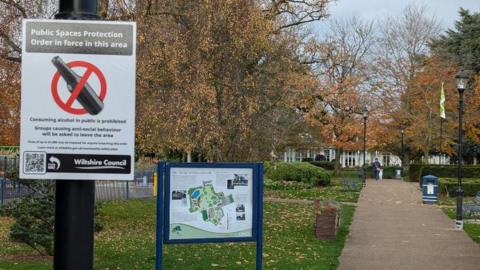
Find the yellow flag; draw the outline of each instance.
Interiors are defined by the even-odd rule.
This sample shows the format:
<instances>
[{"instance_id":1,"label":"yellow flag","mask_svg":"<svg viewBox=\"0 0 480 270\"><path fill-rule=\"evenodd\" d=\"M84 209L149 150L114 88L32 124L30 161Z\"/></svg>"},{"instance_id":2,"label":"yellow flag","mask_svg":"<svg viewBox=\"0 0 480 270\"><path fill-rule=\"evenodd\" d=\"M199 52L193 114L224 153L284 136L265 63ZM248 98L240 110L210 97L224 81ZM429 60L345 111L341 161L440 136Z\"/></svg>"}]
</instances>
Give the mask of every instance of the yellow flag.
<instances>
[{"instance_id":1,"label":"yellow flag","mask_svg":"<svg viewBox=\"0 0 480 270\"><path fill-rule=\"evenodd\" d=\"M440 117L444 119L446 118L445 107L445 96L444 87L444 83L443 81L441 85L440 102Z\"/></svg>"}]
</instances>

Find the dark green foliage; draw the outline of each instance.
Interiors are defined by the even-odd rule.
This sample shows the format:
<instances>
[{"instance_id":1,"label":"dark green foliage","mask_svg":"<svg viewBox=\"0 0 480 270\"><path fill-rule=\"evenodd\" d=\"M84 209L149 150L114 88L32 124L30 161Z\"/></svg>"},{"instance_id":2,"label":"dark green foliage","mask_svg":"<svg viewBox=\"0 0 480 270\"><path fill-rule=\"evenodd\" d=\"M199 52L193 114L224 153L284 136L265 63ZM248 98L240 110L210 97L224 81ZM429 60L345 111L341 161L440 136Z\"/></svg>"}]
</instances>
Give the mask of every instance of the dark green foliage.
<instances>
[{"instance_id":1,"label":"dark green foliage","mask_svg":"<svg viewBox=\"0 0 480 270\"><path fill-rule=\"evenodd\" d=\"M357 167L359 168L342 169L340 176L342 178L362 178L363 172L363 168L361 167ZM402 168L394 166L390 166L388 167L382 167L383 171L383 178L386 179L393 179L396 175L396 170L401 169ZM373 167L369 165L366 169L366 172L367 178L374 178L374 174Z\"/></svg>"},{"instance_id":2,"label":"dark green foliage","mask_svg":"<svg viewBox=\"0 0 480 270\"><path fill-rule=\"evenodd\" d=\"M2 210L0 214L14 218L15 221L10 229L10 238L12 241L26 244L41 254L53 255L53 242L54 220L54 182L25 181L21 181L22 184L27 186L31 192L18 201L7 204Z\"/></svg>"},{"instance_id":3,"label":"dark green foliage","mask_svg":"<svg viewBox=\"0 0 480 270\"><path fill-rule=\"evenodd\" d=\"M15 181L28 188L29 193L25 195L18 201L8 203L7 205L0 209L0 215L12 217L15 220L10 229L10 238L13 242L24 243L43 255L53 255L53 244L55 216L55 181L49 181L23 180L18 180L18 171L9 171L8 175L10 179L17 179ZM102 229L102 225L95 219L94 229L97 232ZM97 205L95 208L95 216L98 216Z\"/></svg>"},{"instance_id":4,"label":"dark green foliage","mask_svg":"<svg viewBox=\"0 0 480 270\"><path fill-rule=\"evenodd\" d=\"M263 163L264 167L264 174L266 175L269 170L273 167L274 163L273 163L269 161L266 161Z\"/></svg>"},{"instance_id":5,"label":"dark green foliage","mask_svg":"<svg viewBox=\"0 0 480 270\"><path fill-rule=\"evenodd\" d=\"M313 158L302 158L302 162L312 162L313 160Z\"/></svg>"},{"instance_id":6,"label":"dark green foliage","mask_svg":"<svg viewBox=\"0 0 480 270\"><path fill-rule=\"evenodd\" d=\"M423 167L422 172L422 176L429 175L434 175L439 177L452 178L457 178L458 166L456 165L429 165ZM462 168L464 178L480 178L480 166L470 165L463 165Z\"/></svg>"},{"instance_id":7,"label":"dark green foliage","mask_svg":"<svg viewBox=\"0 0 480 270\"><path fill-rule=\"evenodd\" d=\"M298 182L292 181L286 181L280 180L274 181L270 179L265 179L264 181L264 185L266 190L299 190L310 189L314 186L313 185L309 183Z\"/></svg>"},{"instance_id":8,"label":"dark green foliage","mask_svg":"<svg viewBox=\"0 0 480 270\"><path fill-rule=\"evenodd\" d=\"M340 174L340 178L345 179L361 179L363 175L363 168L358 168L354 169L350 168L345 168L341 170Z\"/></svg>"},{"instance_id":9,"label":"dark green foliage","mask_svg":"<svg viewBox=\"0 0 480 270\"><path fill-rule=\"evenodd\" d=\"M423 166L426 166L422 164L410 164L409 169L409 175L408 180L411 182L419 182L421 177L422 171Z\"/></svg>"},{"instance_id":10,"label":"dark green foliage","mask_svg":"<svg viewBox=\"0 0 480 270\"><path fill-rule=\"evenodd\" d=\"M462 151L462 155L464 160L464 164L472 164L474 158L480 158L480 144L478 144L468 137L467 136L464 140ZM480 39L479 41L479 47L480 45Z\"/></svg>"},{"instance_id":11,"label":"dark green foliage","mask_svg":"<svg viewBox=\"0 0 480 270\"><path fill-rule=\"evenodd\" d=\"M415 182L419 182L423 176L428 175L432 175L436 176L440 178L456 178L457 176L458 169L457 165L431 165L412 164L410 167L410 181ZM476 165L464 165L462 168L464 178L480 178L480 166Z\"/></svg>"},{"instance_id":12,"label":"dark green foliage","mask_svg":"<svg viewBox=\"0 0 480 270\"><path fill-rule=\"evenodd\" d=\"M330 177L328 173L323 169L312 165L308 163L285 163L281 162L276 164L265 171L265 177L272 180L277 181L293 181L307 183L311 184L315 186L325 186L330 184Z\"/></svg>"},{"instance_id":13,"label":"dark green foliage","mask_svg":"<svg viewBox=\"0 0 480 270\"><path fill-rule=\"evenodd\" d=\"M388 167L382 167L383 171L383 179L393 179L396 175L396 170L402 169L400 167L394 166L390 166ZM366 168L367 176L369 178L374 178L374 173L373 168L374 167L370 166Z\"/></svg>"},{"instance_id":14,"label":"dark green foliage","mask_svg":"<svg viewBox=\"0 0 480 270\"><path fill-rule=\"evenodd\" d=\"M459 12L460 16L460 20L455 23L455 30L449 29L446 34L441 36L439 40L434 41L432 44L433 49L437 52L456 61L459 65L468 70L472 70L476 73L480 73L480 42L479 38L480 34L480 13L471 13L467 10L461 8Z\"/></svg>"},{"instance_id":15,"label":"dark green foliage","mask_svg":"<svg viewBox=\"0 0 480 270\"><path fill-rule=\"evenodd\" d=\"M310 161L309 163L315 166L320 167L326 170L330 170L330 171L334 170L335 163L334 162L326 161Z\"/></svg>"},{"instance_id":16,"label":"dark green foliage","mask_svg":"<svg viewBox=\"0 0 480 270\"><path fill-rule=\"evenodd\" d=\"M455 194L457 187L458 180L455 178L440 178L439 181L439 192L444 195L455 196ZM464 196L475 196L480 190L480 179L478 178L470 179L466 178L468 179L463 179L462 184L462 188L464 192Z\"/></svg>"}]
</instances>

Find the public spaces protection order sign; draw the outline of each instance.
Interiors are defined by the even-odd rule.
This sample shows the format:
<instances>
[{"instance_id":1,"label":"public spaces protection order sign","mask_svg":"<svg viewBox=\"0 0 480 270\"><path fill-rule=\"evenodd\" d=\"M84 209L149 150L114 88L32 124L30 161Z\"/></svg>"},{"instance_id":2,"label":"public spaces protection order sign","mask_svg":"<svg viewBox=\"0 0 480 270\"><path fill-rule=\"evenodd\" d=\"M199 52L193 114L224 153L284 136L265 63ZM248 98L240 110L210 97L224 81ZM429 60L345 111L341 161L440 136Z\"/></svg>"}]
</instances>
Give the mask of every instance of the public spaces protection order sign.
<instances>
[{"instance_id":1,"label":"public spaces protection order sign","mask_svg":"<svg viewBox=\"0 0 480 270\"><path fill-rule=\"evenodd\" d=\"M134 22L121 22L49 20L23 20L21 99L20 172L20 177L26 179L117 180L133 180L135 125L135 78L136 26Z\"/></svg>"},{"instance_id":2,"label":"public spaces protection order sign","mask_svg":"<svg viewBox=\"0 0 480 270\"><path fill-rule=\"evenodd\" d=\"M258 195L259 167L254 164L210 164L181 163L177 164L167 164L166 168L165 201L165 221L164 234L166 243L178 243L224 241L255 241L257 236L258 206Z\"/></svg>"}]
</instances>

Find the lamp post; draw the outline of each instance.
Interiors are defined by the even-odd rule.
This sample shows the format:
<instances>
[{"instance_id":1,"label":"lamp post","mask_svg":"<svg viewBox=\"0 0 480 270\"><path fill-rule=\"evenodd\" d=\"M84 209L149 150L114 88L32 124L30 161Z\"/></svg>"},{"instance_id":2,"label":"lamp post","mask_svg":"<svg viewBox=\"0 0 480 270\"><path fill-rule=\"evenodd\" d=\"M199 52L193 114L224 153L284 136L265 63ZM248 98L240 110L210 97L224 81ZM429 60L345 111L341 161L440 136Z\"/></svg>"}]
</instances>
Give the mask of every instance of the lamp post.
<instances>
[{"instance_id":1,"label":"lamp post","mask_svg":"<svg viewBox=\"0 0 480 270\"><path fill-rule=\"evenodd\" d=\"M363 180L362 178L363 183L362 183L364 188L366 185L366 123L368 116L368 109L366 106L363 110L363 116L364 130L363 143Z\"/></svg>"},{"instance_id":2,"label":"lamp post","mask_svg":"<svg viewBox=\"0 0 480 270\"><path fill-rule=\"evenodd\" d=\"M458 138L457 150L458 162L458 172L457 170L458 181L456 193L457 198L456 213L456 222L455 227L460 230L463 229L462 205L463 201L462 179L463 173L462 169L463 159L462 155L463 141L463 122L464 100L464 91L466 88L468 80L467 74L462 70L456 75L457 83L457 89L459 93L459 115Z\"/></svg>"},{"instance_id":3,"label":"lamp post","mask_svg":"<svg viewBox=\"0 0 480 270\"><path fill-rule=\"evenodd\" d=\"M401 177L402 177L403 177L404 171L404 130L402 127L401 132L401 169L402 169L401 173ZM400 178L402 179L404 178L402 178Z\"/></svg>"}]
</instances>

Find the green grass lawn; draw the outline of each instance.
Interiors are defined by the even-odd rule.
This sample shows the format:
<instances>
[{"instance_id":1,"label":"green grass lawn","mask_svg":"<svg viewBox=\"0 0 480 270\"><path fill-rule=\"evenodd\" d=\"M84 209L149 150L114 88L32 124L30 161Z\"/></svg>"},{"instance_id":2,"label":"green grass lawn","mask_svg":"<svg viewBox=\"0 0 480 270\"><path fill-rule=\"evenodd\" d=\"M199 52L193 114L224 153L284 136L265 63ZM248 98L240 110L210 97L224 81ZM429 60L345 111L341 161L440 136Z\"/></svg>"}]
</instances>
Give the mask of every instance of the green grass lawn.
<instances>
[{"instance_id":1,"label":"green grass lawn","mask_svg":"<svg viewBox=\"0 0 480 270\"><path fill-rule=\"evenodd\" d=\"M324 200L334 200L340 202L357 202L358 200L362 184L361 185L361 180L356 181L356 191L344 191L340 179L332 179L332 185L325 187L316 187L308 189L294 190L265 190L265 197L271 197L289 199L296 199L313 200L317 199Z\"/></svg>"},{"instance_id":2,"label":"green grass lawn","mask_svg":"<svg viewBox=\"0 0 480 270\"><path fill-rule=\"evenodd\" d=\"M480 243L480 224L473 224L467 223L465 224L464 225L464 230L475 242ZM443 212L452 219L455 219L456 217L456 209L454 208L442 208Z\"/></svg>"},{"instance_id":3,"label":"green grass lawn","mask_svg":"<svg viewBox=\"0 0 480 270\"><path fill-rule=\"evenodd\" d=\"M455 206L456 204L456 198L455 196L451 197L443 196L445 195L440 195L439 198L439 205L450 206ZM474 197L470 197L466 196L462 198L464 203L473 204L474 202Z\"/></svg>"},{"instance_id":4,"label":"green grass lawn","mask_svg":"<svg viewBox=\"0 0 480 270\"><path fill-rule=\"evenodd\" d=\"M320 241L314 238L313 229L314 216L311 204L279 203L265 203L264 210L264 269L336 269L354 211L354 207L348 206L342 206L342 224L336 241ZM153 269L155 260L155 199L109 202L102 205L99 218L104 226L103 231L95 235L95 269ZM195 269L254 269L255 257L255 243L223 243L221 244L203 244L171 245L165 246L164 255L164 263L165 269L180 269L184 270ZM33 256L34 252L27 247L8 241L8 228L11 223L10 219L0 218L0 269L51 269L51 258ZM329 190L322 193L317 194L328 194Z\"/></svg>"}]
</instances>

